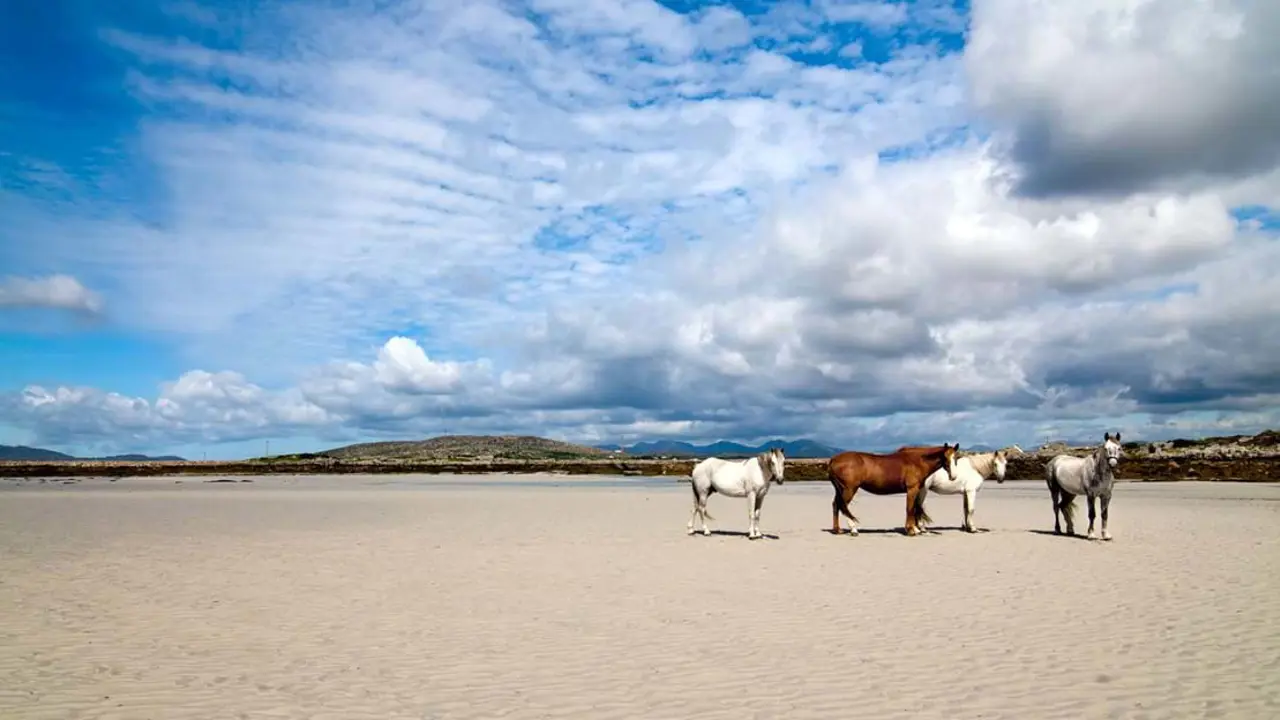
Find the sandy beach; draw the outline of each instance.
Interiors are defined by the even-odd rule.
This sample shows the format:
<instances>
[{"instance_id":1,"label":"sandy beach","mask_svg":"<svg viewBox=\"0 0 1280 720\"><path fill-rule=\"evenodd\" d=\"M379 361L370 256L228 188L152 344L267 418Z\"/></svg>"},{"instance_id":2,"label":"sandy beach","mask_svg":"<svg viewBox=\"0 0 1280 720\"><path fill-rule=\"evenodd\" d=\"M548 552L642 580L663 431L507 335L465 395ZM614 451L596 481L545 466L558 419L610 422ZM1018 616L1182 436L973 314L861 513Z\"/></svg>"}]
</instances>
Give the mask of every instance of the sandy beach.
<instances>
[{"instance_id":1,"label":"sandy beach","mask_svg":"<svg viewBox=\"0 0 1280 720\"><path fill-rule=\"evenodd\" d=\"M862 536L830 536L830 486L792 483L771 489L760 522L770 539L747 541L745 502L716 495L709 504L722 535L687 537L690 490L668 478L255 477L253 482L209 483L204 477L0 483L0 716L8 720L47 718L335 718L889 718L1280 718L1280 485L1120 483L1112 507L1110 544L1054 537L1047 490L1038 482L988 483L978 498L978 535L959 532L960 497L930 497L937 536L903 537L903 498L858 495ZM1080 502L1078 530L1088 524Z\"/></svg>"}]
</instances>

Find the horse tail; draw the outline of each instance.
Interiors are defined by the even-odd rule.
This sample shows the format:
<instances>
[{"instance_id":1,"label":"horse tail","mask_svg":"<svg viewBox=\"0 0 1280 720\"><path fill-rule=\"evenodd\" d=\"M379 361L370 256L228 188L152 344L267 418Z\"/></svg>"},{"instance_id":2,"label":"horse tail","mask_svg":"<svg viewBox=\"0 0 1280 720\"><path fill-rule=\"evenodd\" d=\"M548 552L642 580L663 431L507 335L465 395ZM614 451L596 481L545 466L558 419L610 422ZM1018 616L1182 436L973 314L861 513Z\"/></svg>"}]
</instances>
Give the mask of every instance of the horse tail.
<instances>
[{"instance_id":1,"label":"horse tail","mask_svg":"<svg viewBox=\"0 0 1280 720\"><path fill-rule=\"evenodd\" d=\"M1070 495L1070 500L1061 506L1061 511L1065 519L1070 523L1074 523L1074 519L1076 496L1074 495Z\"/></svg>"},{"instance_id":2,"label":"horse tail","mask_svg":"<svg viewBox=\"0 0 1280 720\"><path fill-rule=\"evenodd\" d=\"M834 489L834 505L843 516L854 523L858 523L857 518L853 515L844 499L844 487L836 473L828 466L828 477Z\"/></svg>"},{"instance_id":3,"label":"horse tail","mask_svg":"<svg viewBox=\"0 0 1280 720\"><path fill-rule=\"evenodd\" d=\"M1048 461L1045 465L1045 472L1046 482L1051 492L1055 490L1066 496L1070 497L1070 501L1064 504L1060 504L1060 510L1068 523L1074 523L1075 501L1075 495L1067 493L1057 482L1056 473L1056 469L1058 458L1056 456Z\"/></svg>"}]
</instances>

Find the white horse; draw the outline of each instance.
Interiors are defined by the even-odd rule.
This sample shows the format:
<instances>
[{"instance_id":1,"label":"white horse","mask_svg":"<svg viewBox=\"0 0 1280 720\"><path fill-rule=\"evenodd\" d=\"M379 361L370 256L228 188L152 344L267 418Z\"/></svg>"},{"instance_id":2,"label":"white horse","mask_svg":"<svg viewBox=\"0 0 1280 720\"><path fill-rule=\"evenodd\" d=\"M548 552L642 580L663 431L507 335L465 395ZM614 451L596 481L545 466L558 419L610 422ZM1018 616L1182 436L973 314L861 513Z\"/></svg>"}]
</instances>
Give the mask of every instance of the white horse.
<instances>
[{"instance_id":1,"label":"white horse","mask_svg":"<svg viewBox=\"0 0 1280 720\"><path fill-rule=\"evenodd\" d=\"M703 535L711 534L705 520L713 519L707 511L706 504L710 495L717 492L730 497L747 497L749 523L748 538L755 539L762 537L758 526L762 504L772 482L783 483L785 457L782 448L774 448L751 458L741 461L730 461L712 457L702 460L695 465L691 473L691 481L694 497L693 514L688 524L688 534L695 534L695 520L701 519L701 531Z\"/></svg>"},{"instance_id":2,"label":"white horse","mask_svg":"<svg viewBox=\"0 0 1280 720\"><path fill-rule=\"evenodd\" d=\"M964 530L971 533L978 532L972 520L976 509L976 496L984 481L994 476L999 484L1004 482L1007 467L1008 451L1003 449L998 451L964 456L956 460L954 478L949 478L944 468L936 471L927 478L924 486L927 492L934 492L945 495L963 494ZM1011 449L1021 453L1021 448L1014 444ZM926 527L921 527L925 532L929 532Z\"/></svg>"},{"instance_id":3,"label":"white horse","mask_svg":"<svg viewBox=\"0 0 1280 720\"><path fill-rule=\"evenodd\" d=\"M1120 432L1113 437L1106 432L1103 443L1086 458L1062 454L1054 456L1045 465L1046 479L1054 505L1055 533L1061 534L1059 512L1066 521L1068 535L1074 535L1073 513L1075 496L1083 494L1087 497L1089 524L1087 536L1091 540L1095 538L1095 499L1099 499L1101 506L1101 540L1110 540L1111 536L1107 530L1109 505L1115 478L1113 472L1123 454Z\"/></svg>"}]
</instances>

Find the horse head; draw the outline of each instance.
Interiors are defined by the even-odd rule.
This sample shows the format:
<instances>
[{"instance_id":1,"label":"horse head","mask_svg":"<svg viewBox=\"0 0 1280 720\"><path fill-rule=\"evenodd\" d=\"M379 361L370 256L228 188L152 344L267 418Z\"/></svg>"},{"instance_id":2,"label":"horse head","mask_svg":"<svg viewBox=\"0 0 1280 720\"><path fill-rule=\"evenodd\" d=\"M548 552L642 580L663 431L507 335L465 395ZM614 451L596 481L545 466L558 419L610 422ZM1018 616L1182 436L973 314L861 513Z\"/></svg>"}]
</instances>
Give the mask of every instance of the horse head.
<instances>
[{"instance_id":1,"label":"horse head","mask_svg":"<svg viewBox=\"0 0 1280 720\"><path fill-rule=\"evenodd\" d=\"M785 454L783 449L775 447L769 450L762 459L762 462L767 462L773 479L779 484L783 484L784 477Z\"/></svg>"},{"instance_id":2,"label":"horse head","mask_svg":"<svg viewBox=\"0 0 1280 720\"><path fill-rule=\"evenodd\" d=\"M1002 449L995 452L993 458L994 475L998 483L1004 483L1007 469L1007 463L1008 459L1006 451Z\"/></svg>"},{"instance_id":3,"label":"horse head","mask_svg":"<svg viewBox=\"0 0 1280 720\"><path fill-rule=\"evenodd\" d=\"M949 480L955 481L957 454L959 450L959 444L958 442L953 446L944 443L942 447L943 466L946 468Z\"/></svg>"},{"instance_id":4,"label":"horse head","mask_svg":"<svg viewBox=\"0 0 1280 720\"><path fill-rule=\"evenodd\" d=\"M1104 441L1102 450L1105 455L1108 465L1113 469L1117 467L1120 459L1123 455L1123 449L1120 443L1122 435L1118 432L1113 436L1108 432L1104 434Z\"/></svg>"}]
</instances>

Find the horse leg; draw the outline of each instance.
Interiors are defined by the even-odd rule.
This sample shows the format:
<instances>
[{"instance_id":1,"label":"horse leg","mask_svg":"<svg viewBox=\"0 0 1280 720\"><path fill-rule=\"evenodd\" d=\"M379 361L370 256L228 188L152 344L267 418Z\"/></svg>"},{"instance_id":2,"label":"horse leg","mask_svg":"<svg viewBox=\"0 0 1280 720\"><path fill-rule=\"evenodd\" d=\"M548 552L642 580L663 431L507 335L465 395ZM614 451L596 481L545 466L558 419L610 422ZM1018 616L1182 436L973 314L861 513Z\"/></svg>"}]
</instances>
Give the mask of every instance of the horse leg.
<instances>
[{"instance_id":1,"label":"horse leg","mask_svg":"<svg viewBox=\"0 0 1280 720\"><path fill-rule=\"evenodd\" d=\"M1113 539L1108 530L1108 513L1111 496L1109 491L1104 493L1100 494L1101 532L1101 539L1105 541Z\"/></svg>"},{"instance_id":2,"label":"horse leg","mask_svg":"<svg viewBox=\"0 0 1280 720\"><path fill-rule=\"evenodd\" d=\"M841 534L840 515L842 514L850 520L851 528L851 535L857 535L857 521L850 511L848 505L853 496L853 491L845 486L833 481L832 522L832 534Z\"/></svg>"},{"instance_id":3,"label":"horse leg","mask_svg":"<svg viewBox=\"0 0 1280 720\"><path fill-rule=\"evenodd\" d=\"M1089 524L1087 532L1087 538L1091 540L1096 539L1095 530L1095 520L1096 510L1095 506L1096 494L1092 492L1086 493Z\"/></svg>"},{"instance_id":4,"label":"horse leg","mask_svg":"<svg viewBox=\"0 0 1280 720\"><path fill-rule=\"evenodd\" d=\"M691 516L687 526L687 534L692 535L696 533L695 522L701 518L701 505L696 488L694 490L693 506ZM705 519L702 524L705 526Z\"/></svg>"},{"instance_id":5,"label":"horse leg","mask_svg":"<svg viewBox=\"0 0 1280 720\"><path fill-rule=\"evenodd\" d=\"M916 515L916 525L920 534L930 534L929 525L933 522L931 517L927 514L926 503L929 489L926 485L922 485L919 489L917 496L915 507Z\"/></svg>"},{"instance_id":6,"label":"horse leg","mask_svg":"<svg viewBox=\"0 0 1280 720\"><path fill-rule=\"evenodd\" d=\"M760 507L764 506L764 495L755 496L755 510L751 516L751 520L755 525L755 537L762 537L764 533L760 533Z\"/></svg>"},{"instance_id":7,"label":"horse leg","mask_svg":"<svg viewBox=\"0 0 1280 720\"><path fill-rule=\"evenodd\" d=\"M840 523L840 517L842 505L842 499L843 489L841 485L833 481L832 520L832 534L839 535L842 530Z\"/></svg>"},{"instance_id":8,"label":"horse leg","mask_svg":"<svg viewBox=\"0 0 1280 720\"><path fill-rule=\"evenodd\" d=\"M971 533L978 532L973 522L975 495L977 494L970 490L963 491L964 521L964 530Z\"/></svg>"},{"instance_id":9,"label":"horse leg","mask_svg":"<svg viewBox=\"0 0 1280 720\"><path fill-rule=\"evenodd\" d=\"M908 488L906 492L906 517L904 526L906 535L913 536L919 534L919 529L917 525L917 497L920 491L919 488Z\"/></svg>"},{"instance_id":10,"label":"horse leg","mask_svg":"<svg viewBox=\"0 0 1280 720\"><path fill-rule=\"evenodd\" d=\"M708 537L711 533L707 521L713 519L710 515L707 508L707 504L712 493L711 489L708 489L706 493L698 496L697 501L697 511L701 526L701 534Z\"/></svg>"},{"instance_id":11,"label":"horse leg","mask_svg":"<svg viewBox=\"0 0 1280 720\"><path fill-rule=\"evenodd\" d=\"M706 502L709 495L709 491L706 496L699 492L696 481L692 481L693 497L693 511L689 522L687 526L688 534L692 535L698 532L695 522L700 522L702 527L702 531L704 535L709 534L706 521Z\"/></svg>"},{"instance_id":12,"label":"horse leg","mask_svg":"<svg viewBox=\"0 0 1280 720\"><path fill-rule=\"evenodd\" d=\"M1060 490L1061 499L1060 504L1061 511L1066 524L1066 534L1074 536L1074 501L1076 496L1063 490Z\"/></svg>"},{"instance_id":13,"label":"horse leg","mask_svg":"<svg viewBox=\"0 0 1280 720\"><path fill-rule=\"evenodd\" d=\"M925 509L925 504L928 492L927 486L921 486L916 504L917 512L916 525L920 534L936 534L931 528L932 520Z\"/></svg>"},{"instance_id":14,"label":"horse leg","mask_svg":"<svg viewBox=\"0 0 1280 720\"><path fill-rule=\"evenodd\" d=\"M1054 514L1054 534L1062 534L1059 516L1060 512L1061 499L1059 488L1050 477L1047 481L1048 487L1050 491Z\"/></svg>"},{"instance_id":15,"label":"horse leg","mask_svg":"<svg viewBox=\"0 0 1280 720\"><path fill-rule=\"evenodd\" d=\"M848 487L842 487L837 493L835 501L833 504L833 518L837 512L843 513L850 522L850 536L857 536L859 522L857 518L851 513L850 506L853 500L856 490ZM837 535L839 531L837 524L836 529Z\"/></svg>"},{"instance_id":16,"label":"horse leg","mask_svg":"<svg viewBox=\"0 0 1280 720\"><path fill-rule=\"evenodd\" d=\"M759 534L756 525L756 521L757 513L756 509L757 501L757 493L750 490L747 494L748 520L748 539L756 539Z\"/></svg>"}]
</instances>

